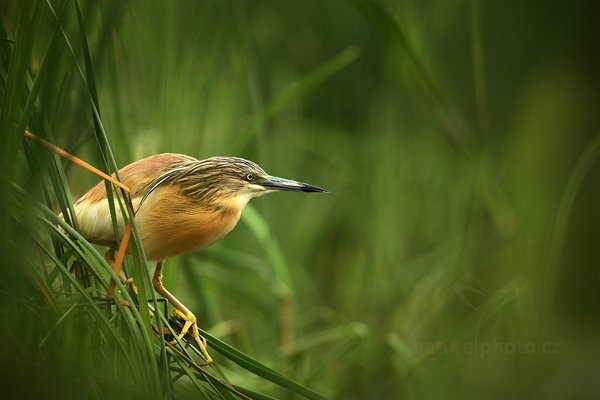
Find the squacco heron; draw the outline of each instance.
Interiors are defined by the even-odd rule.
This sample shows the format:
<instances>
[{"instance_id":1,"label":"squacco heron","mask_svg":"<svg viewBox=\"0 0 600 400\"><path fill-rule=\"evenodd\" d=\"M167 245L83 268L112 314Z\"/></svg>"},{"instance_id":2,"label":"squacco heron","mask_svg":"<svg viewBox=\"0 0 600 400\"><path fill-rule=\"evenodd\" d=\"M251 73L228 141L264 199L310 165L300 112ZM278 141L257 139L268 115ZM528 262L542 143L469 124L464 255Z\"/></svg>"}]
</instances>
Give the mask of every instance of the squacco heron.
<instances>
[{"instance_id":1,"label":"squacco heron","mask_svg":"<svg viewBox=\"0 0 600 400\"><path fill-rule=\"evenodd\" d=\"M180 154L166 153L148 157L135 162L119 170L120 179L130 190L132 203L135 211L135 220L147 260L157 262L153 278L153 288L173 305L175 313L186 322L177 338L182 339L189 330L208 364L213 361L206 349L206 341L199 335L196 316L164 287L162 281L162 271L165 259L208 246L226 236L237 224L243 208L251 198L278 191L326 192L326 190L301 182L270 176L263 169L253 162L238 157L214 157L203 160ZM110 246L113 255L116 243L104 182L99 182L73 205L82 236L94 243ZM125 226L122 217L118 212L117 222L121 229Z\"/></svg>"}]
</instances>

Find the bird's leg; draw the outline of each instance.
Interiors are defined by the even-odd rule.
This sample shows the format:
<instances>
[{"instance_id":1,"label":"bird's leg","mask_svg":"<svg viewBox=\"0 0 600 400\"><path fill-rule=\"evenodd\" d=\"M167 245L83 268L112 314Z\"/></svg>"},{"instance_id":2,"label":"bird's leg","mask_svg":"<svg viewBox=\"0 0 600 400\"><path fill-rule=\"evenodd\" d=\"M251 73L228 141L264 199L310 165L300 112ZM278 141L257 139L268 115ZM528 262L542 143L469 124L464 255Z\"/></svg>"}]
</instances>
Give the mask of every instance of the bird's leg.
<instances>
[{"instance_id":1,"label":"bird's leg","mask_svg":"<svg viewBox=\"0 0 600 400\"><path fill-rule=\"evenodd\" d=\"M174 312L185 321L184 325L177 339L182 339L191 328L192 332L191 333L208 365L213 362L213 360L206 350L206 340L200 337L198 329L195 315L168 291L165 288L162 282L162 270L164 261L158 261L153 278L153 283L154 289L174 306Z\"/></svg>"},{"instance_id":2,"label":"bird's leg","mask_svg":"<svg viewBox=\"0 0 600 400\"><path fill-rule=\"evenodd\" d=\"M130 286L136 300L139 304L138 292L137 285L136 287L133 277L127 278L123 270L119 271L119 277L122 283L125 287ZM105 259L110 266L113 267L115 262L115 248L111 246L105 255Z\"/></svg>"}]
</instances>

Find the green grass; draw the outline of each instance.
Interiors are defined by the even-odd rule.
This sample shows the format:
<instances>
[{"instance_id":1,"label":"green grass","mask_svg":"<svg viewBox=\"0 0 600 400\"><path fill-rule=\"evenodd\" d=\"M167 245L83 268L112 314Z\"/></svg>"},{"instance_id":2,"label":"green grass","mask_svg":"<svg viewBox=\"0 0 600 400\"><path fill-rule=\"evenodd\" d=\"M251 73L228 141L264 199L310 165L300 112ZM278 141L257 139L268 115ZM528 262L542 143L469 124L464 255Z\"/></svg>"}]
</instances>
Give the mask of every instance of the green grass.
<instances>
[{"instance_id":1,"label":"green grass","mask_svg":"<svg viewBox=\"0 0 600 400\"><path fill-rule=\"evenodd\" d=\"M599 159L597 4L582 2L255 1L5 1L0 2L0 234L0 393L2 398L378 398L556 398L597 396L598 302L597 246L600 222L597 183ZM196 313L216 366L196 367L201 356L192 348L169 347L151 327L169 326L170 313L149 283L154 266L145 261L135 233L124 267L147 300L137 309L120 304L133 301L128 289L118 283L114 304L106 301L107 284L114 276L103 256L106 249L92 245L57 217L100 178L22 138L25 128L109 173L141 157L160 152L181 152L200 158L230 154L254 160L271 173L328 188L330 195L275 194L252 201L233 233L210 248L167 260L164 285ZM114 203L114 212L128 212L124 204Z\"/></svg>"}]
</instances>

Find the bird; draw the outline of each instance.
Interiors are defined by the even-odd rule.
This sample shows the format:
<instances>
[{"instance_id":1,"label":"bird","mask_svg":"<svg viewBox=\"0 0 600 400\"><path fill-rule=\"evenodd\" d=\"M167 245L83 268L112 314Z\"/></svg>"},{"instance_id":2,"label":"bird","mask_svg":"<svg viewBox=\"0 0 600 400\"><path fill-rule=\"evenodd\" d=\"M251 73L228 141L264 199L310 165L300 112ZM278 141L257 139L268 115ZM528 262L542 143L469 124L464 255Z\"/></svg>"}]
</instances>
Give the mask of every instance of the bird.
<instances>
[{"instance_id":1,"label":"bird","mask_svg":"<svg viewBox=\"0 0 600 400\"><path fill-rule=\"evenodd\" d=\"M207 365L214 361L206 349L206 341L200 337L195 315L163 286L162 271L166 259L209 246L227 235L236 225L246 204L253 198L278 191L317 192L326 193L327 190L305 183L268 175L257 163L238 157L218 156L200 160L187 155L172 153L161 153L138 160L120 169L118 173L121 182L129 188L131 203L134 210L134 219L146 258L157 263L152 281L154 289L174 307L174 312L185 321L177 339L181 339L190 331ZM118 245L112 221L106 186L102 180L74 203L74 212L81 235L90 242L109 247L107 260ZM122 213L116 212L117 225L122 232L125 225ZM118 197L113 191L113 198Z\"/></svg>"}]
</instances>

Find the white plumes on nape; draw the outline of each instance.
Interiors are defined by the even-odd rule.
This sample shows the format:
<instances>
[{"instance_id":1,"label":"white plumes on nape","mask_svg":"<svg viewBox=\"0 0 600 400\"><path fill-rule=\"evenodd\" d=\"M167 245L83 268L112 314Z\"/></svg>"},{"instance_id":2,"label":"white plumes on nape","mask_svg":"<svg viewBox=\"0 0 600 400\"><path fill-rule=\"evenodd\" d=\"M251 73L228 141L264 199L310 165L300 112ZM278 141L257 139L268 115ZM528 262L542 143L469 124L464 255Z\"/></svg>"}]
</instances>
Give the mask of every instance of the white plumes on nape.
<instances>
[{"instance_id":1,"label":"white plumes on nape","mask_svg":"<svg viewBox=\"0 0 600 400\"><path fill-rule=\"evenodd\" d=\"M185 162L185 163L177 167L171 169L160 175L147 184L141 187L138 192L143 193L141 200L135 212L137 212L142 205L151 193L164 183L168 182L172 183L177 181L177 177L188 168L189 164L193 164L195 162Z\"/></svg>"}]
</instances>

